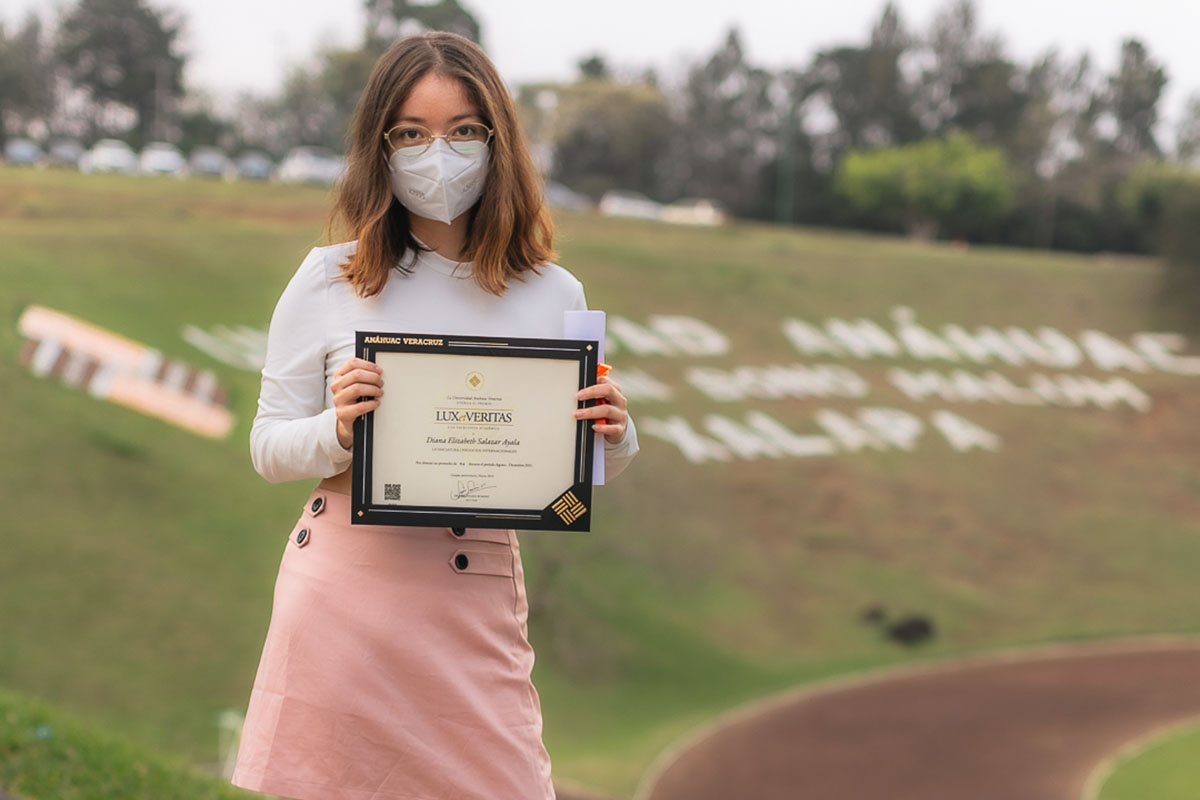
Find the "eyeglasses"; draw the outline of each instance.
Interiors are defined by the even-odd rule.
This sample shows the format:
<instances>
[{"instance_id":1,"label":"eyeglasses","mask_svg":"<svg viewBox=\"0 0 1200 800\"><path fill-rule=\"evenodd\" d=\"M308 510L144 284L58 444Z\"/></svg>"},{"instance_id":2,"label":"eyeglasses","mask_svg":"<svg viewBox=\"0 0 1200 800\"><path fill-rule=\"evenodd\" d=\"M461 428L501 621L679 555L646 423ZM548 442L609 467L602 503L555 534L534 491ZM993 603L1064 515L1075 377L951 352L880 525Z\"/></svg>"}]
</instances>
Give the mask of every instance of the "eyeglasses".
<instances>
[{"instance_id":1,"label":"eyeglasses","mask_svg":"<svg viewBox=\"0 0 1200 800\"><path fill-rule=\"evenodd\" d=\"M437 138L443 139L452 150L462 155L475 155L484 149L495 131L480 123L467 123L457 125L445 134L434 135L426 127L414 124L404 123L391 128L383 134L385 141L392 151L407 157L416 157L426 152Z\"/></svg>"}]
</instances>

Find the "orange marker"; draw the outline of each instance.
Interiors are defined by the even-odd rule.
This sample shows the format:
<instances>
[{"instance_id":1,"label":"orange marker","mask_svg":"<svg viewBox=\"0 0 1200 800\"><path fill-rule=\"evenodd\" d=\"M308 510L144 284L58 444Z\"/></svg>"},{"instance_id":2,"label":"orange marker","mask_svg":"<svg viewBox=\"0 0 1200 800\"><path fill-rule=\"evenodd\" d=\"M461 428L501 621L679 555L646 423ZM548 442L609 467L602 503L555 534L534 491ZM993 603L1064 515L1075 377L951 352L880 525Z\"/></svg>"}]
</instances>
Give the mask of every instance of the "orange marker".
<instances>
[{"instance_id":1,"label":"orange marker","mask_svg":"<svg viewBox=\"0 0 1200 800\"><path fill-rule=\"evenodd\" d=\"M597 378L604 377L612 370L611 366L603 362L599 362L597 368ZM606 418L597 419L597 424L609 424ZM607 401L601 398L597 400L597 404L607 404Z\"/></svg>"}]
</instances>

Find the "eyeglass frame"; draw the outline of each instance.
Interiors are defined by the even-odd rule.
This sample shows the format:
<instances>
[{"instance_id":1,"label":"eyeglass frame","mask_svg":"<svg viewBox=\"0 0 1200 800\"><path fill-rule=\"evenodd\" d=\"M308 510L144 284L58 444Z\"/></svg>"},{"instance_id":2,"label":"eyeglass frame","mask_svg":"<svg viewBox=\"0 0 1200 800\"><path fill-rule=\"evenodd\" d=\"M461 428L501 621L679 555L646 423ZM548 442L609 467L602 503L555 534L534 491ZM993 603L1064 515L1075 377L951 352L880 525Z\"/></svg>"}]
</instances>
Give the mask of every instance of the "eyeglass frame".
<instances>
[{"instance_id":1,"label":"eyeglass frame","mask_svg":"<svg viewBox=\"0 0 1200 800\"><path fill-rule=\"evenodd\" d=\"M427 132L428 136L425 147L420 153L412 154L400 153L405 158L416 158L428 151L433 145L435 139L442 139L453 150L455 149L448 139L448 134L433 134L430 129L422 125L414 123L399 123L384 131L382 135L385 143L385 147L389 149L391 154L399 153L402 148L393 148L389 139L389 134L398 128L404 127L419 128ZM494 136L495 130L485 124L481 123L459 123L464 124L479 125L487 131L487 136L482 143L486 148Z\"/></svg>"}]
</instances>

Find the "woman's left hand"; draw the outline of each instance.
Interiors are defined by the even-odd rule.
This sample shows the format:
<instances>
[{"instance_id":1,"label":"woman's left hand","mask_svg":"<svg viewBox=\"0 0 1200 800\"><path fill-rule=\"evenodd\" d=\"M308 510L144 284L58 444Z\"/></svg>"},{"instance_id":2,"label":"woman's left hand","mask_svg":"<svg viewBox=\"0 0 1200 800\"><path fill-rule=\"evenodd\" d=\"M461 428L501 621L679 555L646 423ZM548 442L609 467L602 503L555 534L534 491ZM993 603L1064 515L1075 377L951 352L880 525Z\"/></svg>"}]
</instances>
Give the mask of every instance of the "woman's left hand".
<instances>
[{"instance_id":1,"label":"woman's left hand","mask_svg":"<svg viewBox=\"0 0 1200 800\"><path fill-rule=\"evenodd\" d=\"M608 442L616 444L624 438L628 416L627 409L627 401L619 385L606 375L598 379L598 383L579 391L577 395L577 400L602 399L607 403L575 410L575 419L603 419L604 423L595 423L591 426L596 432L604 434Z\"/></svg>"}]
</instances>

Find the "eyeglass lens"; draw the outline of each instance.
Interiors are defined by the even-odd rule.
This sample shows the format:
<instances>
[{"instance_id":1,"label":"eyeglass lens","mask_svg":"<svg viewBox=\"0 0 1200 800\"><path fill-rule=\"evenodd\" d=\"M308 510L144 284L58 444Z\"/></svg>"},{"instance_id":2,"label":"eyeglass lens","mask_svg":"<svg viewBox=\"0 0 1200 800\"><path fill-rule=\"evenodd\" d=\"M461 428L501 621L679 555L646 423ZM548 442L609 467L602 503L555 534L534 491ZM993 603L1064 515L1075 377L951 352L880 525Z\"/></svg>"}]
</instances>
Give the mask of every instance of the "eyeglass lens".
<instances>
[{"instance_id":1,"label":"eyeglass lens","mask_svg":"<svg viewBox=\"0 0 1200 800\"><path fill-rule=\"evenodd\" d=\"M418 125L400 125L389 130L386 135L389 146L396 152L409 157L420 155L431 147L435 138L443 138L451 149L462 155L474 155L481 151L489 140L491 132L486 126L478 123L468 123L456 126L444 134L435 137L428 129Z\"/></svg>"}]
</instances>

